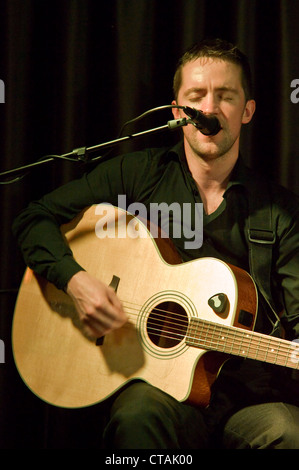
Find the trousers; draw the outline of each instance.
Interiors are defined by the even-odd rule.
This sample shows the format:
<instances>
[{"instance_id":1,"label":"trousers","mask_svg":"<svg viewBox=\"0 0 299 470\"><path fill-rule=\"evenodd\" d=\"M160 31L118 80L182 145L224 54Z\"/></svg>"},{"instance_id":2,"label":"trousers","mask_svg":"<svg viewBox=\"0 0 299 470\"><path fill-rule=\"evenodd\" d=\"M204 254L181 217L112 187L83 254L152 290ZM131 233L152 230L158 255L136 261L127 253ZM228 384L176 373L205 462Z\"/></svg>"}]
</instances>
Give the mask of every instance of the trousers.
<instances>
[{"instance_id":1,"label":"trousers","mask_svg":"<svg viewBox=\"0 0 299 470\"><path fill-rule=\"evenodd\" d=\"M180 402L162 391L145 382L135 382L118 394L112 405L110 417L104 432L104 448L109 449L211 449L215 448L230 449L299 449L299 407L282 402L262 403L242 408L231 415L219 429L215 424L211 425L209 408L203 409Z\"/></svg>"}]
</instances>

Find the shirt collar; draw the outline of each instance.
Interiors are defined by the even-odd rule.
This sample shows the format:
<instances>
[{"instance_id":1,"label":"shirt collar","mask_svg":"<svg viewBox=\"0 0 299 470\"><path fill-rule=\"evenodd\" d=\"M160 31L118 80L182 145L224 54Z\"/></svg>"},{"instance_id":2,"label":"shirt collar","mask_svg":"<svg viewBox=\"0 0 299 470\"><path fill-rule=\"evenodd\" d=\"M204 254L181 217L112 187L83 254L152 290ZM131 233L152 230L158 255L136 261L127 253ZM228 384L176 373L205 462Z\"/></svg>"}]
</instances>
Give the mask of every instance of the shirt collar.
<instances>
[{"instance_id":1,"label":"shirt collar","mask_svg":"<svg viewBox=\"0 0 299 470\"><path fill-rule=\"evenodd\" d=\"M239 156L231 174L229 182L227 188L227 190L233 186L237 185L241 185L245 187L249 177L248 170L245 164L241 155L240 153Z\"/></svg>"}]
</instances>

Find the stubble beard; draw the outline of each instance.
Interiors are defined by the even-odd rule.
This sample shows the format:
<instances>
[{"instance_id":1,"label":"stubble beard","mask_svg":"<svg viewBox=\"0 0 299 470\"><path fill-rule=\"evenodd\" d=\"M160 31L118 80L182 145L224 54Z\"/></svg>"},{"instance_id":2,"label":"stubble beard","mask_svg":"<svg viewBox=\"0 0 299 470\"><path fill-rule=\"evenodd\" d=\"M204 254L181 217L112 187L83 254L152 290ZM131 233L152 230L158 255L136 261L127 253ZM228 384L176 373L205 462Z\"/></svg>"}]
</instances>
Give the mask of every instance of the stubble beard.
<instances>
[{"instance_id":1,"label":"stubble beard","mask_svg":"<svg viewBox=\"0 0 299 470\"><path fill-rule=\"evenodd\" d=\"M210 141L203 142L198 140L197 136L189 140L189 145L195 155L206 161L210 161L215 160L229 154L230 151L236 142L239 136L234 137L230 133L226 131L220 142L215 142L212 137Z\"/></svg>"}]
</instances>

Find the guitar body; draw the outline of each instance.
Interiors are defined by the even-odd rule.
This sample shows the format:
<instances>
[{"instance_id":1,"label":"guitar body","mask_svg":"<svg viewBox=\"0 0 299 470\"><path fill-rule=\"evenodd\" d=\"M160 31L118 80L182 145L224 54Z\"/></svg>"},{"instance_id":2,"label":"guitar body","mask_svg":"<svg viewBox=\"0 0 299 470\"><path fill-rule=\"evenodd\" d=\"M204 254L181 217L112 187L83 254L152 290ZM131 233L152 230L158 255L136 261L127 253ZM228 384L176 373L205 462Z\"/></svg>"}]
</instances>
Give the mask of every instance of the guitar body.
<instances>
[{"instance_id":1,"label":"guitar body","mask_svg":"<svg viewBox=\"0 0 299 470\"><path fill-rule=\"evenodd\" d=\"M161 253L162 249L142 223L124 211L110 206L103 216L102 205L91 207L61 229L78 263L91 274L108 284L116 280L117 294L129 316L128 322L121 328L106 335L102 341L96 342L84 334L75 309L69 296L27 269L21 285L15 309L12 334L13 349L16 366L25 383L38 397L54 405L69 408L85 407L102 401L133 379L142 379L163 390L180 401L189 401L205 407L209 402L210 388L227 356L221 353L193 347L189 342L191 320L198 318L220 325L227 325L253 330L257 305L256 288L251 278L246 272L213 258L205 258L178 264L175 252L170 253L170 244L164 240L167 251L164 260ZM209 304L209 299L221 292L226 298L225 310L217 313ZM253 320L247 327L239 323L241 311L251 312Z\"/></svg>"}]
</instances>

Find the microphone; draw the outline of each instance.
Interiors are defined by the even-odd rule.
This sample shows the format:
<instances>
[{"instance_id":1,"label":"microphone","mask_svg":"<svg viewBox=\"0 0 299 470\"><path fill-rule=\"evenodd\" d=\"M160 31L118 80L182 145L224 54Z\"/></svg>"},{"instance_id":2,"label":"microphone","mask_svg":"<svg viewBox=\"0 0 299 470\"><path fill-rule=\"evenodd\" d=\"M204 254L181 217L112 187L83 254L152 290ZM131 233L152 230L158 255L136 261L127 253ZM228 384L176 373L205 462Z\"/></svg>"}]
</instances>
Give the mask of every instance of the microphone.
<instances>
[{"instance_id":1,"label":"microphone","mask_svg":"<svg viewBox=\"0 0 299 470\"><path fill-rule=\"evenodd\" d=\"M209 116L205 114L201 111L196 109L185 106L184 111L191 119L195 126L199 129L202 134L207 135L216 135L221 129L219 121L215 116Z\"/></svg>"}]
</instances>

